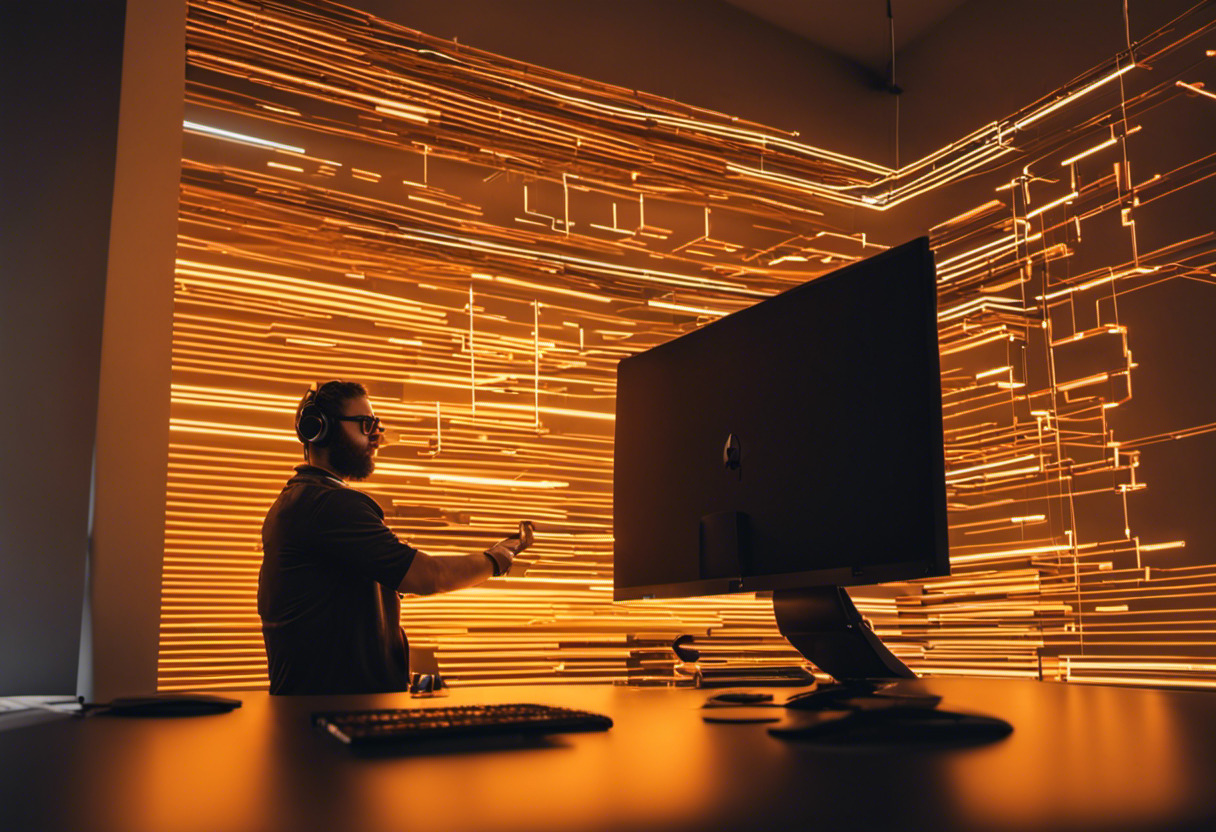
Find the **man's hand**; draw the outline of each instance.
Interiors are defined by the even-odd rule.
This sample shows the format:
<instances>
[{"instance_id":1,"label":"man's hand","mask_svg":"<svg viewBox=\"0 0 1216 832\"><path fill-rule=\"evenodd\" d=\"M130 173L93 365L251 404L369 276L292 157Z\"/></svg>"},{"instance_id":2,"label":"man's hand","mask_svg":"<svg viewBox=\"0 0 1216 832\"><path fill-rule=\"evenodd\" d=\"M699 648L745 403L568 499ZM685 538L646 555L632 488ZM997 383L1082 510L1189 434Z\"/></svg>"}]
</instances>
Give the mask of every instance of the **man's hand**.
<instances>
[{"instance_id":1,"label":"man's hand","mask_svg":"<svg viewBox=\"0 0 1216 832\"><path fill-rule=\"evenodd\" d=\"M530 546L533 541L533 526L531 521L519 521L519 532L495 544L484 552L494 565L494 573L496 577L506 574L510 568L515 557Z\"/></svg>"}]
</instances>

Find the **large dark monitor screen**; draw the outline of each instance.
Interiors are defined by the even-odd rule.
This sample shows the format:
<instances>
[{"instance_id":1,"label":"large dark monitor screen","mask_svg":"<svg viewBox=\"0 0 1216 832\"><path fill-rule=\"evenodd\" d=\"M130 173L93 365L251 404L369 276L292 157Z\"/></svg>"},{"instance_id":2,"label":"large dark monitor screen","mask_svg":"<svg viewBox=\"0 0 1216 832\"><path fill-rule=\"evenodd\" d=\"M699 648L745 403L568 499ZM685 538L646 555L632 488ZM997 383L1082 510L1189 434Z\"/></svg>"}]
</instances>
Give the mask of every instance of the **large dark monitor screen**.
<instances>
[{"instance_id":1,"label":"large dark monitor screen","mask_svg":"<svg viewBox=\"0 0 1216 832\"><path fill-rule=\"evenodd\" d=\"M934 266L927 239L921 238L814 280L620 362L618 370L614 474L615 598L619 600L879 583L948 573L941 391Z\"/></svg>"}]
</instances>

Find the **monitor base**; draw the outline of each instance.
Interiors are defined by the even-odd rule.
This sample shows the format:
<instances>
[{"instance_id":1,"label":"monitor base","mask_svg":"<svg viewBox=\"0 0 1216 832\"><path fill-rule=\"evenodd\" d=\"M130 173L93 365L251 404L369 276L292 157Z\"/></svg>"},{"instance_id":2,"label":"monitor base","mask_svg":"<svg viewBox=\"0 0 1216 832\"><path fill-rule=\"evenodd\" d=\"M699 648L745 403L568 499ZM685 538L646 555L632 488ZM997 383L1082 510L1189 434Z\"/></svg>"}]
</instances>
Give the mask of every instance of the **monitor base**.
<instances>
[{"instance_id":1,"label":"monitor base","mask_svg":"<svg viewBox=\"0 0 1216 832\"><path fill-rule=\"evenodd\" d=\"M940 697L932 694L898 689L895 682L880 683L857 682L845 684L823 684L812 690L795 694L785 701L784 707L793 710L808 710L873 709L893 707L909 707L934 708L940 701Z\"/></svg>"}]
</instances>

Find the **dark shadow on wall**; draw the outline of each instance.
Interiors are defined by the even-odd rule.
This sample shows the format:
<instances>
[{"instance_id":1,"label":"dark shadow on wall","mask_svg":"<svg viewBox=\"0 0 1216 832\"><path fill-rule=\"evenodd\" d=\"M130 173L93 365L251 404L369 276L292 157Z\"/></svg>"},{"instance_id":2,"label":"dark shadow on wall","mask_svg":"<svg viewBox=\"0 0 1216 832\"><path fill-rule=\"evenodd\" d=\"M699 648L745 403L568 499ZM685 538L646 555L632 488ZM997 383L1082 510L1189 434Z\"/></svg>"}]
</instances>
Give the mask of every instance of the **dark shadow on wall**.
<instances>
[{"instance_id":1,"label":"dark shadow on wall","mask_svg":"<svg viewBox=\"0 0 1216 832\"><path fill-rule=\"evenodd\" d=\"M0 435L0 467L5 473L0 505L0 694L74 693L79 647L104 295L113 186L125 9L125 2L80 3L4 3L2 12L3 118L0 141L5 160L0 205L3 276L0 282L0 350L6 403Z\"/></svg>"}]
</instances>

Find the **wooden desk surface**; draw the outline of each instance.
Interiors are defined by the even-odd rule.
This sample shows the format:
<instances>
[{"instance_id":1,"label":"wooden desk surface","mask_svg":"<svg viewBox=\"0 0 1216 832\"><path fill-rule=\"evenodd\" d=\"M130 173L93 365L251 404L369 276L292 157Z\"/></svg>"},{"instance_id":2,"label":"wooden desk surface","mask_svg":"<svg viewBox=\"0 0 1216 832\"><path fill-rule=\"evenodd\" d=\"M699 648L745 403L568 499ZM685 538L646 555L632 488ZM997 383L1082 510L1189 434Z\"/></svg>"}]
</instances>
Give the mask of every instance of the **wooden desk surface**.
<instances>
[{"instance_id":1,"label":"wooden desk surface","mask_svg":"<svg viewBox=\"0 0 1216 832\"><path fill-rule=\"evenodd\" d=\"M1216 694L997 680L931 679L920 684L944 697L942 707L998 715L1015 724L1014 734L999 743L967 749L832 749L774 739L762 725L704 723L700 710L706 691L585 686L466 688L440 699L420 700L403 695L352 697L271 697L263 693L240 693L244 707L226 715L170 719L98 717L64 720L0 732L0 826L3 830L173 832L452 830L733 830L737 829L1134 830L1216 829ZM617 723L609 732L563 735L544 746L441 754L361 757L309 727L311 711L345 707L413 706L522 701L578 707L609 714Z\"/></svg>"}]
</instances>

